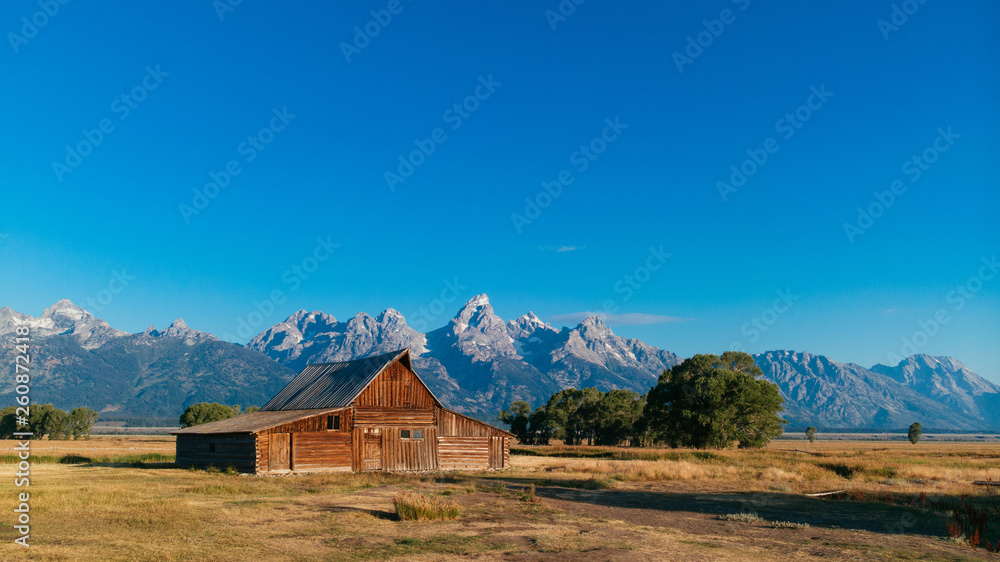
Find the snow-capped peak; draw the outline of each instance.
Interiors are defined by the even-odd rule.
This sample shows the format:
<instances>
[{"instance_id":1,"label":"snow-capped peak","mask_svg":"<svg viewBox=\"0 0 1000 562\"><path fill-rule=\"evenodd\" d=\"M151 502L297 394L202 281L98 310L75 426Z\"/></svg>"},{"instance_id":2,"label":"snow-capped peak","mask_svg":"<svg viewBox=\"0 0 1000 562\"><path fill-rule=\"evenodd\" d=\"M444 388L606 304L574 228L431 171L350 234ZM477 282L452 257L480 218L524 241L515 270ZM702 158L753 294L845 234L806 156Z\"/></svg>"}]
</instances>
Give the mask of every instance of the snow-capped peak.
<instances>
[{"instance_id":1,"label":"snow-capped peak","mask_svg":"<svg viewBox=\"0 0 1000 562\"><path fill-rule=\"evenodd\" d=\"M61 299L46 309L40 318L54 319L58 317L66 318L75 321L79 321L85 318L92 318L92 315L84 309L76 305L70 299Z\"/></svg>"}]
</instances>

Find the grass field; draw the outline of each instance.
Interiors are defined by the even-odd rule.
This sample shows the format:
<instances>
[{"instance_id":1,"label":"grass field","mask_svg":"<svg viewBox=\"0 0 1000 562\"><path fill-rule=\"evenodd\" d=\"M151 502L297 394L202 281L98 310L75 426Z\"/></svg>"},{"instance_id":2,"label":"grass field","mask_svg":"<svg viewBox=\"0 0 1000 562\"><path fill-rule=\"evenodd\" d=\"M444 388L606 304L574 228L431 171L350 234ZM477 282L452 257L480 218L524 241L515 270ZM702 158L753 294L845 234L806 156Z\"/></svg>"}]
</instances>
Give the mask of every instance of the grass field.
<instances>
[{"instance_id":1,"label":"grass field","mask_svg":"<svg viewBox=\"0 0 1000 562\"><path fill-rule=\"evenodd\" d=\"M13 441L0 442L0 502L8 522L0 527L0 560L435 560L468 558L518 560L782 560L802 558L869 560L1000 560L981 543L1000 541L1000 496L995 489L970 484L976 480L1000 480L1000 443L801 442L779 440L763 451L707 451L581 447L516 447L509 472L409 474L340 474L262 477L175 468L172 463L173 438L117 436L74 442L34 442L31 481L31 549L12 544L15 534L9 523L19 488L14 487ZM960 531L952 511L986 517L986 532L978 549L972 549ZM394 502L403 498L428 510L431 518L399 519ZM845 489L841 494L815 498L804 494Z\"/></svg>"}]
</instances>

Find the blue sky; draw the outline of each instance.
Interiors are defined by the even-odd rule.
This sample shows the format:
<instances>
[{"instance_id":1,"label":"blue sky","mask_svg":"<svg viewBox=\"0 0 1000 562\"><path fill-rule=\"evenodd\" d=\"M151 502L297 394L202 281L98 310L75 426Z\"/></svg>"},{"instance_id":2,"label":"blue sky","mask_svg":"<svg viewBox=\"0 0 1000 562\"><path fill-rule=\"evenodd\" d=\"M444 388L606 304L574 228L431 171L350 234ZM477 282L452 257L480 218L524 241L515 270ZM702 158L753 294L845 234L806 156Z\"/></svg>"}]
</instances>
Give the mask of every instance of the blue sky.
<instances>
[{"instance_id":1,"label":"blue sky","mask_svg":"<svg viewBox=\"0 0 1000 562\"><path fill-rule=\"evenodd\" d=\"M412 1L273 5L247 0L224 12L209 0L150 5L69 2L49 17L38 2L16 0L1 15L4 124L0 153L4 212L0 217L1 303L35 316L57 299L70 298L121 329L137 331L182 317L194 328L224 335L261 330L303 307L346 317L393 307L434 327L444 324L465 300L484 291L505 319L533 310L546 321L572 323L584 313L607 311L614 331L687 356L739 347L749 352L794 348L868 366L914 351L953 356L1000 383L1000 277L992 260L998 252L1000 89L1000 5L984 2L876 2L767 4L753 0L699 2L688 5L585 3L555 2L477 5Z\"/></svg>"}]
</instances>

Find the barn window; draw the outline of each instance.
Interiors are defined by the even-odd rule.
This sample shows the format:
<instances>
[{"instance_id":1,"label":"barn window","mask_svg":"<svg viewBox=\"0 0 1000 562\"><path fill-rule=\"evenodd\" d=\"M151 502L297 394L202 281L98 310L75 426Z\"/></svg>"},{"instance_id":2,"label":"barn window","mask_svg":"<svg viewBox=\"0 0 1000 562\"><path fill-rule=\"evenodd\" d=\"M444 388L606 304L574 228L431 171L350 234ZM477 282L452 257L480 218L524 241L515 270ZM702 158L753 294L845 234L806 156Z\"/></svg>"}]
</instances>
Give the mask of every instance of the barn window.
<instances>
[{"instance_id":1,"label":"barn window","mask_svg":"<svg viewBox=\"0 0 1000 562\"><path fill-rule=\"evenodd\" d=\"M216 452L215 443L209 443L209 452Z\"/></svg>"},{"instance_id":2,"label":"barn window","mask_svg":"<svg viewBox=\"0 0 1000 562\"><path fill-rule=\"evenodd\" d=\"M422 439L422 430L413 430L412 435L414 440L415 439Z\"/></svg>"},{"instance_id":3,"label":"barn window","mask_svg":"<svg viewBox=\"0 0 1000 562\"><path fill-rule=\"evenodd\" d=\"M409 439L410 437L410 430L403 429L405 430L401 430L400 435L401 438L405 439Z\"/></svg>"},{"instance_id":4,"label":"barn window","mask_svg":"<svg viewBox=\"0 0 1000 562\"><path fill-rule=\"evenodd\" d=\"M403 439L423 439L422 430L414 430L404 429L400 431L400 437Z\"/></svg>"},{"instance_id":5,"label":"barn window","mask_svg":"<svg viewBox=\"0 0 1000 562\"><path fill-rule=\"evenodd\" d=\"M340 416L338 415L339 416L334 416L333 425L333 429L335 430L339 430L340 428Z\"/></svg>"},{"instance_id":6,"label":"barn window","mask_svg":"<svg viewBox=\"0 0 1000 562\"><path fill-rule=\"evenodd\" d=\"M327 430L339 430L340 426L340 420L339 416L329 415L327 417Z\"/></svg>"}]
</instances>

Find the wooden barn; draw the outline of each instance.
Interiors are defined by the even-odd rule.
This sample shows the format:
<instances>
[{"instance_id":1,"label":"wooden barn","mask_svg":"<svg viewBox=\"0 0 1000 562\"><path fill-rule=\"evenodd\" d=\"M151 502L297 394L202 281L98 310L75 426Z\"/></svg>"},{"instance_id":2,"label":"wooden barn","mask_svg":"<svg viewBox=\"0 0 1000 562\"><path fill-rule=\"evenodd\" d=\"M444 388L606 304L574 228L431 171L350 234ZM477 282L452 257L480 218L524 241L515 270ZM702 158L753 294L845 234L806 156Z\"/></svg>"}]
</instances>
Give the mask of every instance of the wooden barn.
<instances>
[{"instance_id":1,"label":"wooden barn","mask_svg":"<svg viewBox=\"0 0 1000 562\"><path fill-rule=\"evenodd\" d=\"M445 408L412 369L409 349L396 352L345 362L309 365L259 411L176 431L176 463L183 465L224 467L230 465L243 472L265 474L331 471L403 471L508 469L511 433Z\"/></svg>"}]
</instances>

